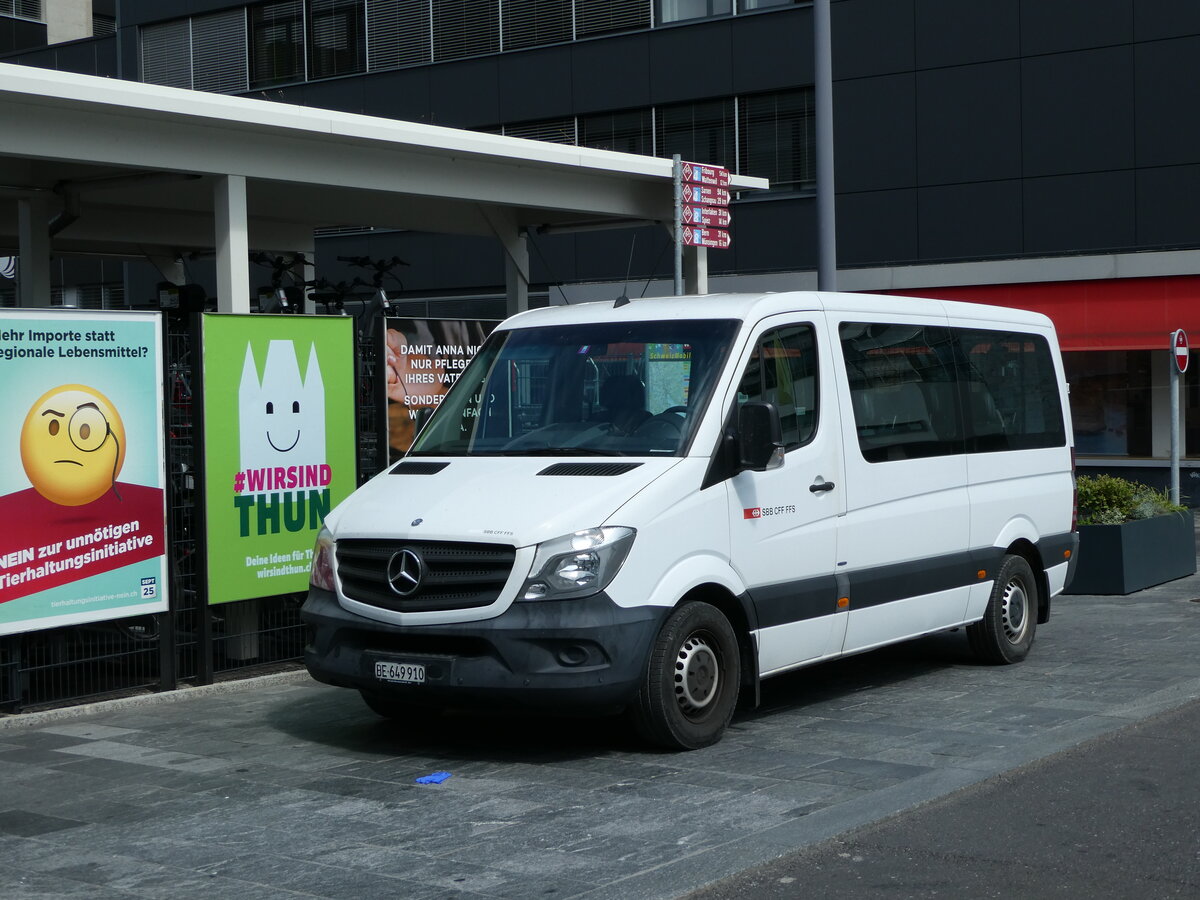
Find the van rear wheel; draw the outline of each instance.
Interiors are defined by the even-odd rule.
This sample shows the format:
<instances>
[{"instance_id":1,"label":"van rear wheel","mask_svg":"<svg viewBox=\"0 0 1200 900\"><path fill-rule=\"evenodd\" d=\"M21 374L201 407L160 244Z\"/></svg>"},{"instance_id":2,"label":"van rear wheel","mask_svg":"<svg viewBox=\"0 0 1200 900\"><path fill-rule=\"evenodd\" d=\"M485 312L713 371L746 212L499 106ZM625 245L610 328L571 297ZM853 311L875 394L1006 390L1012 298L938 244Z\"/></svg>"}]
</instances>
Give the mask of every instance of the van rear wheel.
<instances>
[{"instance_id":1,"label":"van rear wheel","mask_svg":"<svg viewBox=\"0 0 1200 900\"><path fill-rule=\"evenodd\" d=\"M643 738L656 745L679 750L697 749L718 742L735 711L741 676L739 648L736 636L728 620L717 608L702 602L692 602L677 608L666 620L653 646L643 683L630 712L634 725Z\"/></svg>"},{"instance_id":2,"label":"van rear wheel","mask_svg":"<svg viewBox=\"0 0 1200 900\"><path fill-rule=\"evenodd\" d=\"M1039 605L1039 591L1037 579L1028 562L1020 556L1006 555L1003 560L993 586L992 592L982 620L967 627L967 634L972 651L983 661L996 664L1011 664L1024 659L1032 646L1035 636Z\"/></svg>"}]
</instances>

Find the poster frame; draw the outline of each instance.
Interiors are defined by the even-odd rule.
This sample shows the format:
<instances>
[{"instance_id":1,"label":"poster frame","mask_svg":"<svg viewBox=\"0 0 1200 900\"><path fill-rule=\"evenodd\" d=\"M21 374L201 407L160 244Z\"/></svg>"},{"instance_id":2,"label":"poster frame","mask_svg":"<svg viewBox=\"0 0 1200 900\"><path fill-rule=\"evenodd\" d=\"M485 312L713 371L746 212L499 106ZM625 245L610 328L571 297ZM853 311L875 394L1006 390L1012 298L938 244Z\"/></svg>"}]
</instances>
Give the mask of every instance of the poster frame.
<instances>
[{"instance_id":1,"label":"poster frame","mask_svg":"<svg viewBox=\"0 0 1200 900\"><path fill-rule=\"evenodd\" d=\"M95 328L103 327L104 322L143 322L152 325L151 345L154 357L147 365L154 378L153 409L142 414L154 427L153 451L157 459L152 468L157 484L152 486L161 493L161 531L151 532L159 543L160 552L144 561L156 560L158 595L154 602L132 603L127 606L69 612L0 624L0 638L71 626L111 622L142 616L159 616L169 612L175 605L168 498L170 487L167 471L166 448L167 418L165 399L166 367L165 339L166 325L162 313L155 310L96 310L71 307L11 307L0 310L0 326L6 326L21 319L62 320L69 330L69 323L90 323ZM81 585L97 577L119 571L137 562L65 582L62 587ZM56 378L61 384L84 383L87 378L74 376L78 368ZM27 597L45 593L46 588Z\"/></svg>"}]
</instances>

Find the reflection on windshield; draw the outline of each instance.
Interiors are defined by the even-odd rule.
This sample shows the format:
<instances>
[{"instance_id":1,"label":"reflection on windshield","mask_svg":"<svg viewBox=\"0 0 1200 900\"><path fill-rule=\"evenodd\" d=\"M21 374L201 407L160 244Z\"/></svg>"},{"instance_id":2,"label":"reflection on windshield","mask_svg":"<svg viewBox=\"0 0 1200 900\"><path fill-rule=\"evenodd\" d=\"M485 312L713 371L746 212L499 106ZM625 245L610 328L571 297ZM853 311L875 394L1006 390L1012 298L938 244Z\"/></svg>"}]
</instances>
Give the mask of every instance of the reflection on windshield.
<instances>
[{"instance_id":1,"label":"reflection on windshield","mask_svg":"<svg viewBox=\"0 0 1200 900\"><path fill-rule=\"evenodd\" d=\"M682 320L674 321L599 323L496 331L451 390L414 445L410 455L672 456L682 454L706 405L739 323L731 320Z\"/></svg>"}]
</instances>

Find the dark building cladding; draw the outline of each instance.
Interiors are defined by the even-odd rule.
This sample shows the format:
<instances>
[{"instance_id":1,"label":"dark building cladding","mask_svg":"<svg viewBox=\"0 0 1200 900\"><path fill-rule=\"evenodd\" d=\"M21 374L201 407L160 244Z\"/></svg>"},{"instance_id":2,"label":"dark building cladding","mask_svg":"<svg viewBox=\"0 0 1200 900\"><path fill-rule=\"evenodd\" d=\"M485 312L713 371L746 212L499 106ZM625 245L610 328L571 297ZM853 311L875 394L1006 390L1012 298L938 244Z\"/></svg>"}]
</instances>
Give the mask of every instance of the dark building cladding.
<instances>
[{"instance_id":1,"label":"dark building cladding","mask_svg":"<svg viewBox=\"0 0 1200 900\"><path fill-rule=\"evenodd\" d=\"M1043 310L1072 329L1067 372L1083 399L1075 415L1081 451L1101 457L1163 456L1135 409L1161 394L1166 365L1148 357L1158 330L1189 326L1200 335L1200 120L1190 112L1200 105L1200 3L1176 0L832 0L838 259L849 288L968 298L967 286L997 301ZM7 56L9 61L512 135L695 159L772 179L773 189L734 201L732 249L708 254L709 276L755 276L770 288L797 287L817 264L812 147L812 4L754 0L408 0L284 0L235 4L218 0L117 0L116 36ZM496 241L372 230L323 236L318 241L318 273L334 282L354 276L336 256L405 258L404 296L445 314L455 297L458 311L503 310L504 262ZM624 281L634 297L647 279L669 277L671 260L664 228L530 237L531 296L542 303L555 286ZM1103 281L1104 314L1129 317L1130 331L1106 326L1102 342L1090 343L1091 289ZM1189 456L1200 456L1200 394L1185 397ZM151 296L155 273L127 265L126 297ZM1160 278L1172 278L1170 302L1156 300ZM1104 275L1082 260L1115 260Z\"/></svg>"}]
</instances>

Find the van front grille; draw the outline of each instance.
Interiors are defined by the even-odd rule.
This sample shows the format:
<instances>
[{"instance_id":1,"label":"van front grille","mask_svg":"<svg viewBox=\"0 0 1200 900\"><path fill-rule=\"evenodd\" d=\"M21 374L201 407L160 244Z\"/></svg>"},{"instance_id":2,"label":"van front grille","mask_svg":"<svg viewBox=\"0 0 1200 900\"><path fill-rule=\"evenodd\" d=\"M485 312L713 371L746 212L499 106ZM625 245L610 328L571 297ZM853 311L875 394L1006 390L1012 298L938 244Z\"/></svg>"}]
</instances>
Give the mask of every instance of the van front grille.
<instances>
[{"instance_id":1,"label":"van front grille","mask_svg":"<svg viewBox=\"0 0 1200 900\"><path fill-rule=\"evenodd\" d=\"M508 579L515 560L515 548L506 545L482 543L372 540L353 539L337 541L336 555L339 579L345 596L359 602L399 612L415 612L455 610L486 606L495 602Z\"/></svg>"}]
</instances>

